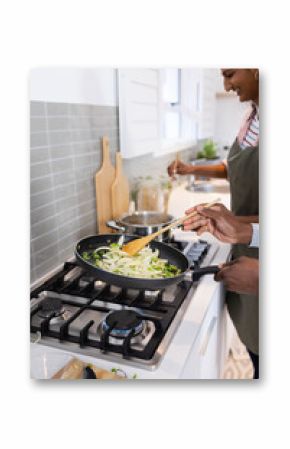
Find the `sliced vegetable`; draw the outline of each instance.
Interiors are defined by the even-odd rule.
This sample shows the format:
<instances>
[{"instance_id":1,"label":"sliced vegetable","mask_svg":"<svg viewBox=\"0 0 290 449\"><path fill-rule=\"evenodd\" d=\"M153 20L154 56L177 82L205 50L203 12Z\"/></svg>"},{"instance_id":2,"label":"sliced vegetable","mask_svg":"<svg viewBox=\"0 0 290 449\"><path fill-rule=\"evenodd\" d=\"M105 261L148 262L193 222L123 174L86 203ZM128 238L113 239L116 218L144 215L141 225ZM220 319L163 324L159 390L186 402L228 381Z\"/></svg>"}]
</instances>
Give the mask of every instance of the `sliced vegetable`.
<instances>
[{"instance_id":1,"label":"sliced vegetable","mask_svg":"<svg viewBox=\"0 0 290 449\"><path fill-rule=\"evenodd\" d=\"M168 263L167 259L163 259L159 258L159 250L153 250L149 247L143 248L140 252L133 256L128 255L126 252L123 252L119 243L113 243L107 247L102 246L98 248L89 255L86 251L81 256L86 260L88 260L98 267L106 271L129 277L144 278L154 279L155 278L164 278L173 277L179 274L182 271L174 265Z\"/></svg>"}]
</instances>

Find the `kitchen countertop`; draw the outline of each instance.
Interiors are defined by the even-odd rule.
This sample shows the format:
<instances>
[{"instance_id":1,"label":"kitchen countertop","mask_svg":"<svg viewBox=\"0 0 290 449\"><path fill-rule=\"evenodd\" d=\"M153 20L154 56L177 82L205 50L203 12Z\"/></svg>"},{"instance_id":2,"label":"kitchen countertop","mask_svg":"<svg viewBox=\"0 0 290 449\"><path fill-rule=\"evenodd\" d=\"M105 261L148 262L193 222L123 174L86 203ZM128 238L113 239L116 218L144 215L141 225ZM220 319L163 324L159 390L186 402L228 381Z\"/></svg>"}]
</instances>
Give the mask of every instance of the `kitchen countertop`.
<instances>
[{"instance_id":1,"label":"kitchen countertop","mask_svg":"<svg viewBox=\"0 0 290 449\"><path fill-rule=\"evenodd\" d=\"M68 360L70 356L75 356L82 360L104 369L121 368L126 372L129 378L137 375L137 379L177 379L181 377L183 369L192 347L197 337L199 329L206 314L206 312L217 289L222 289L222 285L214 281L213 276L207 275L200 280L197 288L194 292L193 300L189 304L184 316L158 368L152 371L126 365L126 363L113 362L56 349L37 343L31 343L31 377L38 378L42 376L44 378L50 377L50 373L52 361L56 370L62 367ZM218 197L228 208L230 199L225 180L214 182L215 187L218 187L219 191L207 192L190 192L185 189L186 184L184 183L175 187L172 192L169 203L169 212L177 217L183 215L186 209L200 203L212 201ZM230 249L230 245L219 243L219 248L214 260L214 264L218 264L223 262L227 259ZM211 235L206 233L202 237L210 241L216 240ZM186 238L196 239L195 234L186 232ZM177 232L182 234L182 230ZM223 188L224 192L220 193Z\"/></svg>"},{"instance_id":2,"label":"kitchen countertop","mask_svg":"<svg viewBox=\"0 0 290 449\"><path fill-rule=\"evenodd\" d=\"M209 192L190 191L186 189L187 185L187 182L178 183L176 187L172 191L169 201L168 208L168 213L173 215L177 217L184 215L185 210L196 205L213 201L219 197L221 203L222 203L228 208L230 208L230 195L229 184L227 180L221 179L211 180L210 184L213 186L213 190Z\"/></svg>"}]
</instances>

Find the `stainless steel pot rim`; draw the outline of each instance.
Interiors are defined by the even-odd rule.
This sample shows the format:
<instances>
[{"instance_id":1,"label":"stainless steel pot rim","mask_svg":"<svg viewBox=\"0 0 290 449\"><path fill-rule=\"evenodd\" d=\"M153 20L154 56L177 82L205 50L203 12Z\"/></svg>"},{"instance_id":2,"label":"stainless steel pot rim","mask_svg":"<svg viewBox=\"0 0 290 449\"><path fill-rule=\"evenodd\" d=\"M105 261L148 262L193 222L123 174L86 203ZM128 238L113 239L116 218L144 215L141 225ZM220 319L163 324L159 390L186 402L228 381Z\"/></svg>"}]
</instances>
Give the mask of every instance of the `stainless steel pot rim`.
<instances>
[{"instance_id":1,"label":"stainless steel pot rim","mask_svg":"<svg viewBox=\"0 0 290 449\"><path fill-rule=\"evenodd\" d=\"M153 211L138 211L130 215L127 213L122 215L116 222L121 225L128 226L133 226L137 228L151 227L158 226L163 226L172 222L176 218L169 214ZM148 222L140 223L135 223L130 221L126 221L126 218L130 218L130 217L134 218L135 216L138 220L138 216L139 217L147 219ZM150 218L155 218L154 222L150 222Z\"/></svg>"}]
</instances>

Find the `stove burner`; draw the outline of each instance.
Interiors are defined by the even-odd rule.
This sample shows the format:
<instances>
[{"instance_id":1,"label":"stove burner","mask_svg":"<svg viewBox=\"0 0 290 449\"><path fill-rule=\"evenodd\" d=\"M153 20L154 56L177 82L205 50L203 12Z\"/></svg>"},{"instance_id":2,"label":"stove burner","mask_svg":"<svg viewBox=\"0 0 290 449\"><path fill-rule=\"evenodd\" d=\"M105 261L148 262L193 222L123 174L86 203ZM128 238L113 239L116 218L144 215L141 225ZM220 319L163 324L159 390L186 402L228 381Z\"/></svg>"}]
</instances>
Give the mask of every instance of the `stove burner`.
<instances>
[{"instance_id":1,"label":"stove burner","mask_svg":"<svg viewBox=\"0 0 290 449\"><path fill-rule=\"evenodd\" d=\"M54 274L42 284L35 287L31 294L31 334L38 333L44 342L50 346L75 352L88 353L94 356L110 360L119 361L121 357L126 358L126 363L146 369L154 369L162 358L188 306L190 299L196 287L190 280L185 279L180 283L169 286L162 290L149 292L131 288L124 288L117 291L111 285L98 280L88 272L80 274L74 270L77 266L76 262L66 262L61 270ZM188 256L197 257L200 265L200 254L204 252L205 242L199 240L196 244L187 241L181 242L181 249L185 245L184 255ZM210 252L206 257L206 263L210 262L209 258L218 251L218 246L209 244ZM179 242L169 242L169 244L178 246ZM73 272L73 276L69 276L68 272ZM188 296L192 288L192 293Z\"/></svg>"},{"instance_id":2,"label":"stove burner","mask_svg":"<svg viewBox=\"0 0 290 449\"><path fill-rule=\"evenodd\" d=\"M44 318L50 317L53 312L53 316L56 317L60 316L64 313L65 309L64 308L61 300L57 298L48 298L44 300L43 300L41 304L41 308L38 313L38 315Z\"/></svg>"},{"instance_id":3,"label":"stove burner","mask_svg":"<svg viewBox=\"0 0 290 449\"><path fill-rule=\"evenodd\" d=\"M115 311L108 314L103 322L102 327L105 332L109 327L113 326L113 328L110 332L110 336L120 338L124 338L134 329L134 337L142 332L144 326L143 323L142 318L137 315L134 311L128 310L122 310L120 311Z\"/></svg>"}]
</instances>

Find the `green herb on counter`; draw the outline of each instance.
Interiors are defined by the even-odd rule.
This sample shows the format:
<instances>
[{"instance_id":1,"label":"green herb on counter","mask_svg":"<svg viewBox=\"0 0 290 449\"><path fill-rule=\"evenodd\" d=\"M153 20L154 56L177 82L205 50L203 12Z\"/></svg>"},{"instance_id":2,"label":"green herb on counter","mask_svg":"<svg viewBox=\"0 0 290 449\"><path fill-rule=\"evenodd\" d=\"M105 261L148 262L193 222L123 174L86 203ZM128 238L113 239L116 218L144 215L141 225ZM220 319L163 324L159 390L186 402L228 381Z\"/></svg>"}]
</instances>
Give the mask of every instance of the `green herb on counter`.
<instances>
[{"instance_id":1,"label":"green herb on counter","mask_svg":"<svg viewBox=\"0 0 290 449\"><path fill-rule=\"evenodd\" d=\"M202 158L209 159L213 159L217 158L217 151L216 144L210 139L206 141L201 151L198 151L196 158L198 159Z\"/></svg>"}]
</instances>

